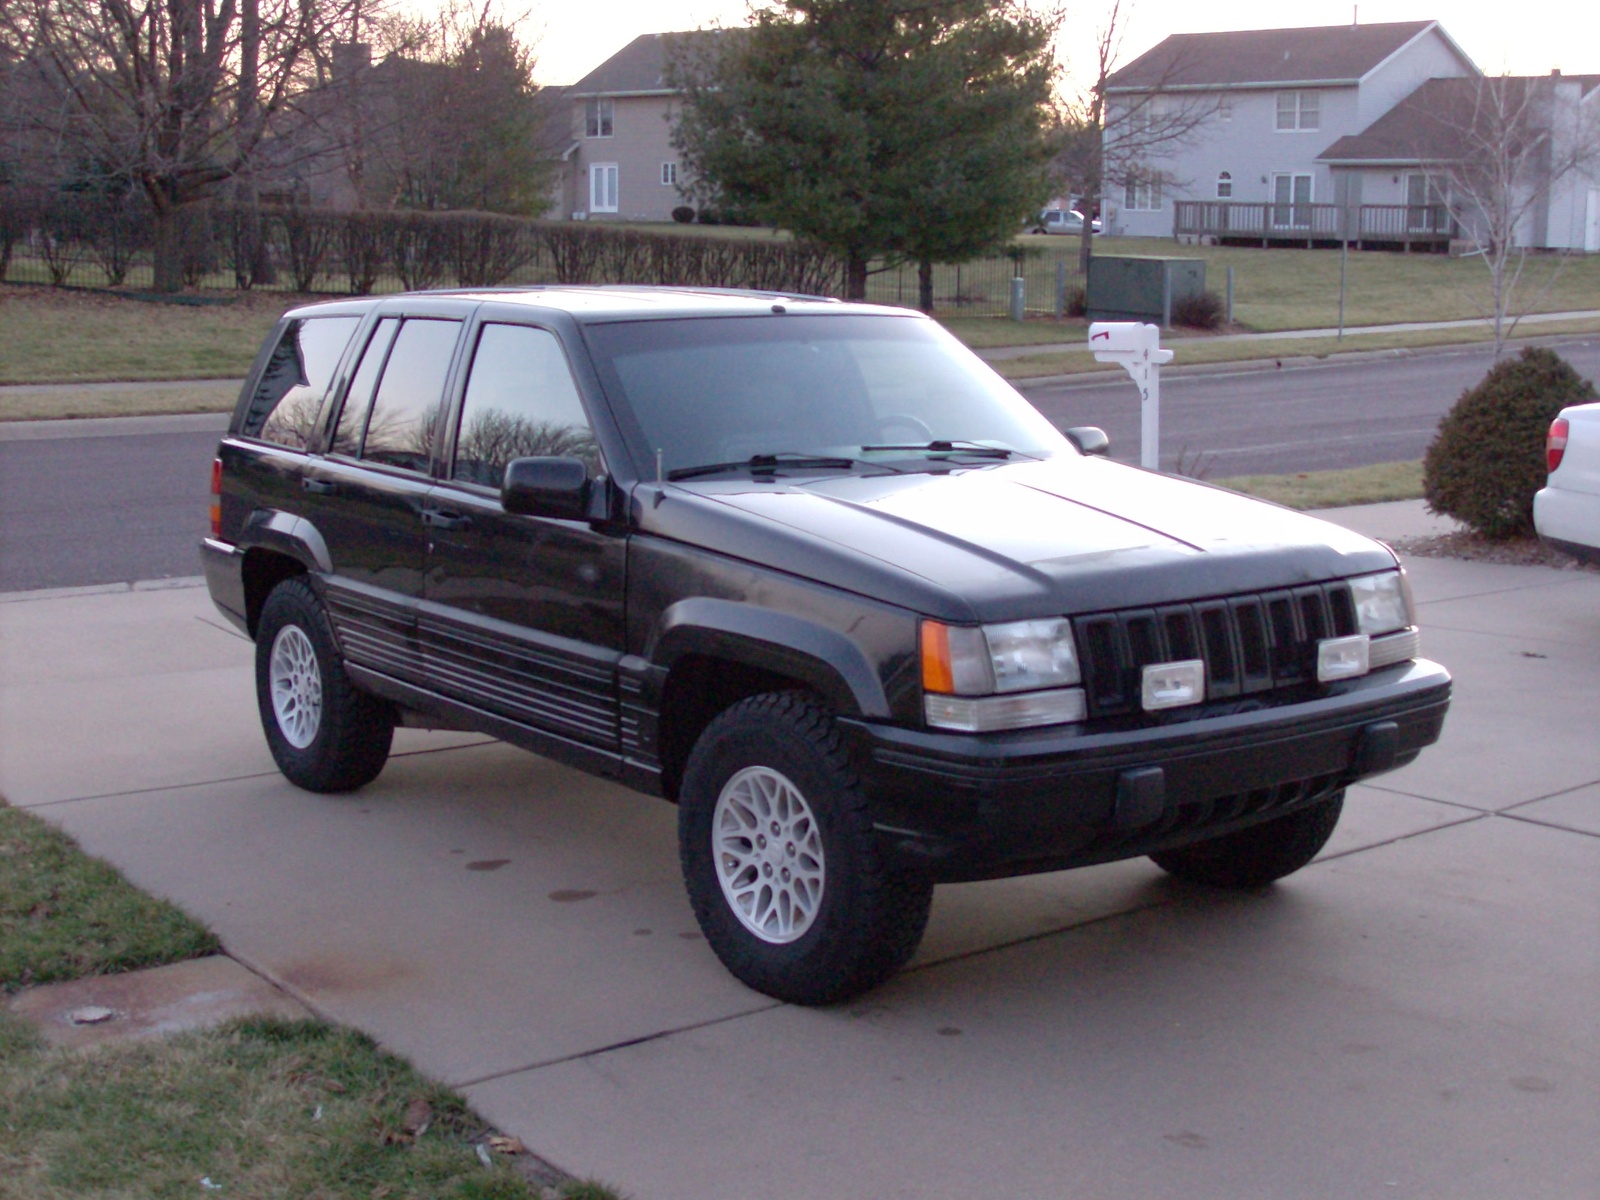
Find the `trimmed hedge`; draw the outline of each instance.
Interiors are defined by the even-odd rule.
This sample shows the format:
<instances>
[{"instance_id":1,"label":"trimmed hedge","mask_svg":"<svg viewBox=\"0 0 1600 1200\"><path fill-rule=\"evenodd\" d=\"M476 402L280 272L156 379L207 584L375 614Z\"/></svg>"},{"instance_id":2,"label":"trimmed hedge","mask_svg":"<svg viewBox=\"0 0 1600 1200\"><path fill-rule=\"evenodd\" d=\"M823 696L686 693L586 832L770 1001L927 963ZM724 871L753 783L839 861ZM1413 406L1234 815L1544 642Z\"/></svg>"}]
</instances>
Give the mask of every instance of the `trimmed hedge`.
<instances>
[{"instance_id":1,"label":"trimmed hedge","mask_svg":"<svg viewBox=\"0 0 1600 1200\"><path fill-rule=\"evenodd\" d=\"M1545 442L1549 426L1562 407L1596 400L1596 388L1553 350L1526 346L1518 357L1497 362L1481 382L1464 393L1443 420L1424 460L1424 496L1432 511L1457 518L1485 537L1498 540L1534 534L1532 512L1534 495L1546 482Z\"/></svg>"},{"instance_id":2,"label":"trimmed hedge","mask_svg":"<svg viewBox=\"0 0 1600 1200\"><path fill-rule=\"evenodd\" d=\"M544 222L486 213L393 210L348 212L300 207L209 203L182 210L185 281L193 287L219 268L229 270L238 289L287 284L299 292L313 292L337 280L352 294L369 294L388 276L410 291L446 285L475 288L511 283L634 284L757 289L814 294L836 293L844 282L841 262L823 250L797 242L747 241L621 228L597 222ZM33 201L0 189L0 281L22 252L42 260L52 284L66 285L79 265L93 261L114 287L123 283L135 261L149 263L154 223L146 205L65 194Z\"/></svg>"}]
</instances>

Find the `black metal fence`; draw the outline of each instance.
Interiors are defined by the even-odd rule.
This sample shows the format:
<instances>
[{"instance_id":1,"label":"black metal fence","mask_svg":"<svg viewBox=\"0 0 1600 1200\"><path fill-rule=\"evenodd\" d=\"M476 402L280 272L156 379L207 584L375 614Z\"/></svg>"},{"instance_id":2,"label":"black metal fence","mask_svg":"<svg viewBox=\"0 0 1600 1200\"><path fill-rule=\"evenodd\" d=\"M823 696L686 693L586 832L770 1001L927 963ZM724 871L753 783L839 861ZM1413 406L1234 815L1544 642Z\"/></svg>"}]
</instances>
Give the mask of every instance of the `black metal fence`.
<instances>
[{"instance_id":1,"label":"black metal fence","mask_svg":"<svg viewBox=\"0 0 1600 1200\"><path fill-rule=\"evenodd\" d=\"M721 230L713 234L675 227L647 230L595 222L546 222L482 213L344 212L287 207L211 204L185 209L174 229L183 280L191 288L280 290L294 293L367 294L450 286L472 287L550 283L620 283L757 289L828 295L841 293L844 275L841 260L815 246L745 230ZM121 201L71 195L31 202L0 194L0 281L140 291L154 287L154 223L147 208ZM995 317L1010 312L1012 278L1023 278L1026 311L1048 314L1081 290L1074 238L932 269L935 308L943 312ZM920 296L917 266L881 266L868 277L869 301L916 307Z\"/></svg>"}]
</instances>

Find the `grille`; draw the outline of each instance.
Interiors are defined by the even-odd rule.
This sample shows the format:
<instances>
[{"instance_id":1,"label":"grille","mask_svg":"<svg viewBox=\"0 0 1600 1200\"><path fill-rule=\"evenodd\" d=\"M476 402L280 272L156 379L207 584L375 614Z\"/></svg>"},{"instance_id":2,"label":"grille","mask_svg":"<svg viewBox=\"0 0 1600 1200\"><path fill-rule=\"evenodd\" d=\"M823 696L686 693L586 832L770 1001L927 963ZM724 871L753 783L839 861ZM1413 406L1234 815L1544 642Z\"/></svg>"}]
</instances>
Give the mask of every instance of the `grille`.
<instances>
[{"instance_id":1,"label":"grille","mask_svg":"<svg viewBox=\"0 0 1600 1200\"><path fill-rule=\"evenodd\" d=\"M1340 582L1270 592L1232 596L1194 603L1091 614L1074 620L1089 714L1092 718L1141 712L1142 669L1150 664L1199 659L1205 663L1207 700L1220 700L1269 692L1316 681L1318 640L1356 634L1356 615L1348 583Z\"/></svg>"}]
</instances>

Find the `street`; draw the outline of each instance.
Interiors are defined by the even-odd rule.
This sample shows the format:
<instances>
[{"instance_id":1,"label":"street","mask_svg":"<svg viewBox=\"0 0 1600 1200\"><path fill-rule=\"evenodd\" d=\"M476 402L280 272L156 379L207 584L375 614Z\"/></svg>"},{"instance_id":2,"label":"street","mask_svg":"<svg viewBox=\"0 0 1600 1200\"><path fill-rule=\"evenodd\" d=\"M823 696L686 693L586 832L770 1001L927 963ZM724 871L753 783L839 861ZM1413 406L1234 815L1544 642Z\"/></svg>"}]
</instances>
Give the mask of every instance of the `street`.
<instances>
[{"instance_id":1,"label":"street","mask_svg":"<svg viewBox=\"0 0 1600 1200\"><path fill-rule=\"evenodd\" d=\"M1237 475L1333 469L1421 457L1442 415L1490 366L1489 350L1479 347L1352 362L1167 377L1162 388L1162 464L1210 480ZM217 441L217 432L147 432L132 436L63 437L40 440L7 440L0 426L0 592L196 575L196 543L205 526L209 466ZM1114 459L1138 461L1139 407L1132 383L1121 372L1098 381L1022 386L1023 393L1058 426L1099 425L1109 433ZM1558 349L1586 378L1600 378L1600 337L1568 342Z\"/></svg>"},{"instance_id":2,"label":"street","mask_svg":"<svg viewBox=\"0 0 1600 1200\"><path fill-rule=\"evenodd\" d=\"M1326 470L1421 458L1439 422L1462 392L1482 379L1492 361L1490 350L1482 346L1370 360L1263 370L1259 368L1164 378L1161 393L1162 468L1211 479L1241 475ZM1058 426L1099 425L1109 434L1114 459L1138 462L1139 406L1133 383L1120 371L1102 381L1020 386L1020 390ZM1600 378L1600 339L1590 337L1557 348L1585 378Z\"/></svg>"}]
</instances>

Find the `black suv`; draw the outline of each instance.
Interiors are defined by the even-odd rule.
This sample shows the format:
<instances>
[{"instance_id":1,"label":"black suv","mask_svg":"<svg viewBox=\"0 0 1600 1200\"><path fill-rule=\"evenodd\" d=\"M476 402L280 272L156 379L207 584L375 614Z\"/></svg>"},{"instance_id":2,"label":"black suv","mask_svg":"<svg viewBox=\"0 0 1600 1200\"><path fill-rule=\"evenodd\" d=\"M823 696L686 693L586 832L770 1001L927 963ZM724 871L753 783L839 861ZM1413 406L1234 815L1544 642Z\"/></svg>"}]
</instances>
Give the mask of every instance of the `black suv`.
<instances>
[{"instance_id":1,"label":"black suv","mask_svg":"<svg viewBox=\"0 0 1600 1200\"><path fill-rule=\"evenodd\" d=\"M293 783L319 792L359 788L382 770L396 724L476 729L678 803L682 868L699 923L722 962L751 987L801 1004L834 1002L882 982L913 953L935 885L1149 855L1171 874L1212 885L1257 887L1304 866L1329 838L1348 783L1407 762L1438 737L1451 689L1447 672L1421 658L1406 576L1386 546L1305 516L1209 486L1110 463L1098 429L1060 431L936 324L915 313L803 297L629 288L550 288L408 295L308 305L282 318L251 371L213 471L212 531L201 556L215 603L255 640L260 713L275 760Z\"/></svg>"}]
</instances>

